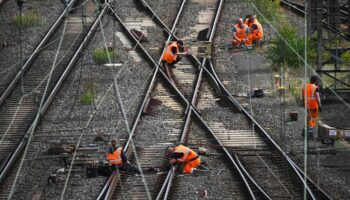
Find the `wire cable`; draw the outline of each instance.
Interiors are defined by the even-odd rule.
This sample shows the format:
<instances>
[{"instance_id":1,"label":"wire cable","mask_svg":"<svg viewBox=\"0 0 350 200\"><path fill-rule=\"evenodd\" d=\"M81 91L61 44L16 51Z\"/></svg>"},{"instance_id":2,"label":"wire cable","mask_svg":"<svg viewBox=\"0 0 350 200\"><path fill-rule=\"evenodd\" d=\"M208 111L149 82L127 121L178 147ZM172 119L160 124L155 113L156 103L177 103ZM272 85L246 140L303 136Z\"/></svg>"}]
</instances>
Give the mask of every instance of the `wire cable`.
<instances>
[{"instance_id":1,"label":"wire cable","mask_svg":"<svg viewBox=\"0 0 350 200\"><path fill-rule=\"evenodd\" d=\"M11 188L10 194L8 199L10 200L15 191L16 186L20 175L23 164L29 148L33 133L40 117L40 112L42 107L44 103L45 97L48 90L48 89L52 75L55 68L55 65L57 61L58 57L63 41L66 30L67 24L67 17L65 20L62 36L58 47L56 53L53 64L52 65L49 78L46 85L41 101L39 108L37 112L36 117L33 124L34 124L33 128L31 130L27 144L24 152L14 181Z\"/></svg>"},{"instance_id":2,"label":"wire cable","mask_svg":"<svg viewBox=\"0 0 350 200\"><path fill-rule=\"evenodd\" d=\"M10 124L7 128L5 132L2 136L0 141L0 145L1 143L7 135L15 121L18 113L22 104L22 103L25 99L26 98L33 94L37 92L39 87L43 84L45 83L46 79L50 77L51 71L50 71L33 90L23 95L20 100L17 107L15 112L11 120ZM71 45L68 49L65 54L63 54L59 61L55 64L53 69L52 70L52 71L56 69L56 68L60 63L67 55L71 49L72 49L74 44L79 37L82 32L81 30L73 41ZM60 38L59 36L58 38Z\"/></svg>"},{"instance_id":3,"label":"wire cable","mask_svg":"<svg viewBox=\"0 0 350 200\"><path fill-rule=\"evenodd\" d=\"M305 58L298 53L290 44L279 32L273 25L271 21L268 20L262 12L258 9L254 3L251 3L252 7L259 13L259 15L263 17L264 19L278 36L282 39L285 43L294 53L307 67L310 70L324 83L325 83L324 81L316 72L307 62ZM350 104L348 103L341 97L332 89L330 87L330 91L345 105L349 110L350 108ZM326 86L328 86L327 83Z\"/></svg>"}]
</instances>

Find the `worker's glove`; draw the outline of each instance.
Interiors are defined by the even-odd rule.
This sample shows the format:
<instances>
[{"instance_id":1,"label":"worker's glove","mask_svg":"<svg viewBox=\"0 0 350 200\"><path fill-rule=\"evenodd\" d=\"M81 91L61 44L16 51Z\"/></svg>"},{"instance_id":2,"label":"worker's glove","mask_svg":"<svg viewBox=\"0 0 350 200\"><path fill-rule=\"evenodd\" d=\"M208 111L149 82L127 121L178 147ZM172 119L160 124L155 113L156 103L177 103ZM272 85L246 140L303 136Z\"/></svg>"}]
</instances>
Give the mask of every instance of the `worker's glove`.
<instances>
[{"instance_id":1,"label":"worker's glove","mask_svg":"<svg viewBox=\"0 0 350 200\"><path fill-rule=\"evenodd\" d=\"M190 54L188 49L187 49L184 51L184 55L189 55Z\"/></svg>"},{"instance_id":2,"label":"worker's glove","mask_svg":"<svg viewBox=\"0 0 350 200\"><path fill-rule=\"evenodd\" d=\"M320 105L318 109L320 113L321 111L322 113L322 107Z\"/></svg>"}]
</instances>

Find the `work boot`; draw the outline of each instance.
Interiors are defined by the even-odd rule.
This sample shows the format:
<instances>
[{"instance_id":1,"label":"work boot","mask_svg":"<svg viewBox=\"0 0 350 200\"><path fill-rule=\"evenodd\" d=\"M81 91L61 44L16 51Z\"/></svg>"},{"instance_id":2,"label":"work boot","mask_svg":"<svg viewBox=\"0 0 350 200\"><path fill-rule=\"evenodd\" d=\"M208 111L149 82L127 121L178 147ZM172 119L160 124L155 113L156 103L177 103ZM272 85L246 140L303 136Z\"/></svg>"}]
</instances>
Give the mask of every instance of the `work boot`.
<instances>
[{"instance_id":1,"label":"work boot","mask_svg":"<svg viewBox=\"0 0 350 200\"><path fill-rule=\"evenodd\" d=\"M205 167L207 166L201 165L197 167L197 169L202 170L207 170L208 172L209 168Z\"/></svg>"},{"instance_id":2,"label":"work boot","mask_svg":"<svg viewBox=\"0 0 350 200\"><path fill-rule=\"evenodd\" d=\"M157 173L161 170L159 168L152 167L148 168L148 169L143 172L145 173L149 173L147 174L153 173Z\"/></svg>"},{"instance_id":3,"label":"work boot","mask_svg":"<svg viewBox=\"0 0 350 200\"><path fill-rule=\"evenodd\" d=\"M314 134L314 128L312 127L307 127L307 137L309 138L313 138ZM302 137L305 137L305 128L303 128L302 133Z\"/></svg>"},{"instance_id":4,"label":"work boot","mask_svg":"<svg viewBox=\"0 0 350 200\"><path fill-rule=\"evenodd\" d=\"M208 167L208 162L205 160L201 158L201 161L200 166Z\"/></svg>"}]
</instances>

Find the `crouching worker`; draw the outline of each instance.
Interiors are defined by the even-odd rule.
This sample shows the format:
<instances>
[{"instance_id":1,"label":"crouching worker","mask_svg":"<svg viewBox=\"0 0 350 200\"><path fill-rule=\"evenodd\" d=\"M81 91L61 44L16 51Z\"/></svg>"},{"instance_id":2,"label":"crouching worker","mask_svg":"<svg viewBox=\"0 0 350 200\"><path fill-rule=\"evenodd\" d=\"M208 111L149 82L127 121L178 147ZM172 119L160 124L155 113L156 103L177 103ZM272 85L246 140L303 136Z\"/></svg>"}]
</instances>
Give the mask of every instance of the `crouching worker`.
<instances>
[{"instance_id":1,"label":"crouching worker","mask_svg":"<svg viewBox=\"0 0 350 200\"><path fill-rule=\"evenodd\" d=\"M248 35L246 44L248 49L252 49L252 45L254 41L257 44L259 44L261 39L263 38L263 34L262 30L259 29L258 25L254 24L251 27L251 29L249 35Z\"/></svg>"},{"instance_id":2,"label":"crouching worker","mask_svg":"<svg viewBox=\"0 0 350 200\"><path fill-rule=\"evenodd\" d=\"M244 47L245 45L247 35L249 30L247 25L243 23L242 17L237 19L237 24L233 27L232 32L233 30L233 35L232 46L238 48Z\"/></svg>"},{"instance_id":3,"label":"crouching worker","mask_svg":"<svg viewBox=\"0 0 350 200\"><path fill-rule=\"evenodd\" d=\"M181 59L181 57L177 55L186 55L188 54L187 50L186 52L182 52L183 48L183 41L181 40L177 40L179 41L173 41L169 43L163 55L162 60L163 66L166 65L174 68L174 64L178 63Z\"/></svg>"},{"instance_id":4,"label":"crouching worker","mask_svg":"<svg viewBox=\"0 0 350 200\"><path fill-rule=\"evenodd\" d=\"M180 145L175 147L174 146L168 147L168 151L167 155L170 160L169 159L169 164L173 164L177 163L179 164L183 164L183 173L187 174L191 174L195 171L207 171L207 169L203 166L201 166L201 159L196 152L186 146ZM196 169L199 168L201 169Z\"/></svg>"},{"instance_id":5,"label":"crouching worker","mask_svg":"<svg viewBox=\"0 0 350 200\"><path fill-rule=\"evenodd\" d=\"M134 166L130 164L130 163L127 159L122 147L118 147L117 145L117 141L116 139L112 139L111 141L111 145L109 148L107 155L107 159L113 171L118 170L127 172L131 174L140 174L140 172L137 167Z\"/></svg>"}]
</instances>

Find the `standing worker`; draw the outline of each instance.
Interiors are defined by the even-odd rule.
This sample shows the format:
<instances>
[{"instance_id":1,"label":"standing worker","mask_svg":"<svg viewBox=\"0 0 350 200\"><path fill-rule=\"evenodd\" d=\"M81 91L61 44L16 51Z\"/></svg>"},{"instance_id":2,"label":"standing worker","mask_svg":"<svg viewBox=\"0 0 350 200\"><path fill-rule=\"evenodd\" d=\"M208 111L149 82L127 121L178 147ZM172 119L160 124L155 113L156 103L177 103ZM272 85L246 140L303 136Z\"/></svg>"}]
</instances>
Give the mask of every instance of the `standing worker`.
<instances>
[{"instance_id":1,"label":"standing worker","mask_svg":"<svg viewBox=\"0 0 350 200\"><path fill-rule=\"evenodd\" d=\"M181 60L181 57L177 56L180 55L186 55L188 54L187 50L186 52L179 52L182 50L183 46L183 41L181 40L177 40L179 41L173 41L168 44L162 58L163 66L165 65L166 66L174 67L174 63L175 64Z\"/></svg>"},{"instance_id":2,"label":"standing worker","mask_svg":"<svg viewBox=\"0 0 350 200\"><path fill-rule=\"evenodd\" d=\"M306 83L304 87L302 89L302 96L304 103L304 105L307 110L307 118L308 122L307 123L308 129L314 129L316 126L317 119L318 115L321 110L321 104L319 88L316 84L317 80L317 76L313 75L310 79L310 83Z\"/></svg>"},{"instance_id":3,"label":"standing worker","mask_svg":"<svg viewBox=\"0 0 350 200\"><path fill-rule=\"evenodd\" d=\"M238 18L237 21L237 23L232 30L233 32L233 37L232 46L238 48L240 48L244 46L245 44L247 35L249 30L247 25L245 24L243 24L243 22L242 18Z\"/></svg>"},{"instance_id":4,"label":"standing worker","mask_svg":"<svg viewBox=\"0 0 350 200\"><path fill-rule=\"evenodd\" d=\"M111 145L106 156L109 163L109 165L111 165L113 171L116 170L124 171L129 172L133 174L138 173L136 174L140 174L140 172L137 167L134 166L130 164L130 163L127 159L122 147L118 147L116 138L111 140Z\"/></svg>"},{"instance_id":5,"label":"standing worker","mask_svg":"<svg viewBox=\"0 0 350 200\"><path fill-rule=\"evenodd\" d=\"M196 152L191 149L188 147L181 145L174 147L172 146L168 148L168 152L167 155L169 159L170 157L169 164L174 164L176 163L185 165L183 167L183 173L188 174L189 174L196 170L197 167L200 167L201 163L201 159Z\"/></svg>"},{"instance_id":6,"label":"standing worker","mask_svg":"<svg viewBox=\"0 0 350 200\"><path fill-rule=\"evenodd\" d=\"M248 27L249 28L251 33L250 34L248 37L247 48L250 49L252 48L252 42L255 41L259 42L263 37L263 30L262 26L259 21L258 21L254 15L249 16L251 17L246 18L244 22ZM253 27L254 25L254 29Z\"/></svg>"}]
</instances>

